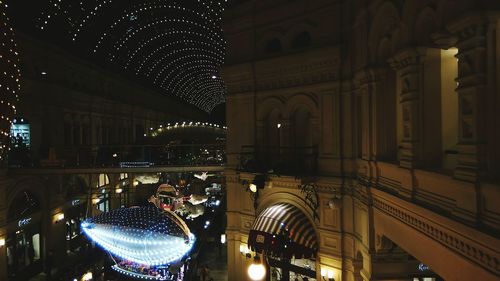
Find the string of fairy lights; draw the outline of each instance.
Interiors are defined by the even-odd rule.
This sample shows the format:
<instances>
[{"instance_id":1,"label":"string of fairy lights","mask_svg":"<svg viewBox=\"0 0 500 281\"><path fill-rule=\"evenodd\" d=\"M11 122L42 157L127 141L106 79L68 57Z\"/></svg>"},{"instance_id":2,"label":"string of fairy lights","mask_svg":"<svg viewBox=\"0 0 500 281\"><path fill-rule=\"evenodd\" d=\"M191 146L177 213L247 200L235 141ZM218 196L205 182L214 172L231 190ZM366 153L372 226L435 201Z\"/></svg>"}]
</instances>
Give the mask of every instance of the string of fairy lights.
<instances>
[{"instance_id":1,"label":"string of fairy lights","mask_svg":"<svg viewBox=\"0 0 500 281\"><path fill-rule=\"evenodd\" d=\"M0 38L2 36L0 48L0 134L0 160L4 159L7 149L7 145L9 141L10 127L16 113L16 105L19 100L19 96L18 95L21 88L20 81L21 76L19 66L19 59L17 49L17 45L15 41L15 35L13 30L9 25L10 19L6 14L7 4L0 0Z\"/></svg>"},{"instance_id":2,"label":"string of fairy lights","mask_svg":"<svg viewBox=\"0 0 500 281\"><path fill-rule=\"evenodd\" d=\"M225 43L221 22L226 0L146 0L128 1L106 0L91 0L76 2L72 0L47 0L48 4L37 20L37 26L41 31L58 30L63 29L78 48L84 47L88 53L100 60L112 63L135 75L141 80L146 81L168 94L173 94L208 112L225 101L225 85L219 74L219 70L224 61L225 53Z\"/></svg>"},{"instance_id":3,"label":"string of fairy lights","mask_svg":"<svg viewBox=\"0 0 500 281\"><path fill-rule=\"evenodd\" d=\"M160 135L165 132L171 131L172 130L188 128L197 128L210 129L223 130L223 131L227 130L227 127L222 125L212 123L204 122L178 122L174 123L170 123L163 125L159 125L159 127L155 128L151 127L148 133L144 134L144 136L148 136L155 137Z\"/></svg>"}]
</instances>

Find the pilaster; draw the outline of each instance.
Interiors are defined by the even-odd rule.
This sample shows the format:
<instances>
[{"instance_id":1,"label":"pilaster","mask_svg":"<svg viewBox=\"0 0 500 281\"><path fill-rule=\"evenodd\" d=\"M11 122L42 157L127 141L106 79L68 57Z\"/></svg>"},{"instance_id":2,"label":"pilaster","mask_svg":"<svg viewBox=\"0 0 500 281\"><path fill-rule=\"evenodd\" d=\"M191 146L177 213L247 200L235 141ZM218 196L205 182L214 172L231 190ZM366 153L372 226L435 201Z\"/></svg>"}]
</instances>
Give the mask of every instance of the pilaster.
<instances>
[{"instance_id":1,"label":"pilaster","mask_svg":"<svg viewBox=\"0 0 500 281\"><path fill-rule=\"evenodd\" d=\"M488 109L488 80L487 82L488 70L487 66L488 40L487 36L488 26L487 21L479 15L473 15L462 18L460 21L455 22L449 26L450 31L457 36L458 40L456 44L458 51L457 57L458 61L458 70L457 87L456 91L458 95L459 107L459 132L458 155L458 163L454 175L458 179L474 182L478 180L482 174L486 171L486 132Z\"/></svg>"},{"instance_id":2,"label":"pilaster","mask_svg":"<svg viewBox=\"0 0 500 281\"><path fill-rule=\"evenodd\" d=\"M400 85L398 94L399 98L399 102L402 112L402 127L403 136L400 145L400 166L407 168L415 168L422 164L423 156L422 127L423 123L422 118L422 75L423 61L425 57L425 48L410 48L402 51L398 53L389 60L390 65L397 71L398 81Z\"/></svg>"}]
</instances>

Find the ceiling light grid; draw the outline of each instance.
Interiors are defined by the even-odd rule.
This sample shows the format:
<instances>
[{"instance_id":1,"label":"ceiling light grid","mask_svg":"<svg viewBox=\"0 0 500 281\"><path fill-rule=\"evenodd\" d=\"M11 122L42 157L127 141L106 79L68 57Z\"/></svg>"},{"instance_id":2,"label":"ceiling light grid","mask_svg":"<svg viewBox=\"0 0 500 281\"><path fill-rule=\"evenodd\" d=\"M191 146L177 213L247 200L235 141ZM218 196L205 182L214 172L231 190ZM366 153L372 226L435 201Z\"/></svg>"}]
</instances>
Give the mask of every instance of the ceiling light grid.
<instances>
[{"instance_id":1,"label":"ceiling light grid","mask_svg":"<svg viewBox=\"0 0 500 281\"><path fill-rule=\"evenodd\" d=\"M208 112L225 100L225 86L219 74L219 70L225 59L225 42L223 35L221 20L225 1L218 0L214 1L190 0L177 1L173 0L145 0L129 1L95 0L76 2L69 0L51 0L47 11L43 11L38 23L39 29L58 28L55 24L51 25L55 18L62 17L67 26L65 31L69 33L72 40L79 48L84 49L102 63L111 63L136 75L138 79L154 85L166 93L178 96Z\"/></svg>"}]
</instances>

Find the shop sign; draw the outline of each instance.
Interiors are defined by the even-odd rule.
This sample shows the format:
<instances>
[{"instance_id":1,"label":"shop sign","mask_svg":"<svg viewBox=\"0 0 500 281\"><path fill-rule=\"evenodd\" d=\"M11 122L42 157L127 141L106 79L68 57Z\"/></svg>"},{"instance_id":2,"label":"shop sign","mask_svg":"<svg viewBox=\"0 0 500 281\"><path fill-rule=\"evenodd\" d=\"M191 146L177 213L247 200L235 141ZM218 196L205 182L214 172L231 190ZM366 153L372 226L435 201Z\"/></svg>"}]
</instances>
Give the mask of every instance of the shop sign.
<instances>
[{"instance_id":1,"label":"shop sign","mask_svg":"<svg viewBox=\"0 0 500 281\"><path fill-rule=\"evenodd\" d=\"M259 243L264 243L265 241L265 237L264 235L260 235L260 234L256 236L256 242Z\"/></svg>"},{"instance_id":2,"label":"shop sign","mask_svg":"<svg viewBox=\"0 0 500 281\"><path fill-rule=\"evenodd\" d=\"M22 219L18 221L18 226L21 227L22 227L29 224L31 222L32 218L24 218L26 219Z\"/></svg>"}]
</instances>

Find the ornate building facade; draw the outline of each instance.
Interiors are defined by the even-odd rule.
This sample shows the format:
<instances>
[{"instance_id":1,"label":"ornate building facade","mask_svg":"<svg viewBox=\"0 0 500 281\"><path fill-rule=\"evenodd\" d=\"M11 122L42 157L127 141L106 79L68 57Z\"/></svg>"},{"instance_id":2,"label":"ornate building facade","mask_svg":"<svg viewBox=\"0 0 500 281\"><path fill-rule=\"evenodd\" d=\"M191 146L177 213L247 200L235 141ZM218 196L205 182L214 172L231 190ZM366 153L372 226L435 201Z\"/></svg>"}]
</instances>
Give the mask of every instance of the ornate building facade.
<instances>
[{"instance_id":1,"label":"ornate building facade","mask_svg":"<svg viewBox=\"0 0 500 281\"><path fill-rule=\"evenodd\" d=\"M228 208L227 223L229 280L248 280L246 270L251 261L248 256L261 254L273 239L261 233L266 231L278 234L280 230L295 231L290 237L302 246L318 245L313 259L292 258L283 263L283 258L264 253L268 266L268 279L277 280L313 278L317 280L424 280L498 280L500 276L500 208L500 147L500 118L497 112L500 107L500 6L494 1L443 0L367 1L297 1L239 1L230 8L225 19L228 58L223 73L228 88L227 107L227 187ZM291 219L272 212L281 204L290 206L287 211L302 217L296 220L314 229L314 235L308 234ZM251 191L250 185L263 178L265 183Z\"/></svg>"}]
</instances>

